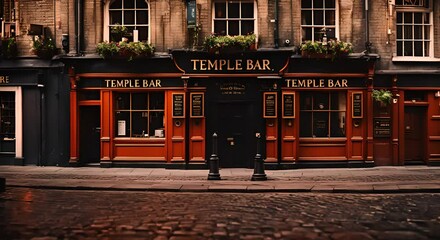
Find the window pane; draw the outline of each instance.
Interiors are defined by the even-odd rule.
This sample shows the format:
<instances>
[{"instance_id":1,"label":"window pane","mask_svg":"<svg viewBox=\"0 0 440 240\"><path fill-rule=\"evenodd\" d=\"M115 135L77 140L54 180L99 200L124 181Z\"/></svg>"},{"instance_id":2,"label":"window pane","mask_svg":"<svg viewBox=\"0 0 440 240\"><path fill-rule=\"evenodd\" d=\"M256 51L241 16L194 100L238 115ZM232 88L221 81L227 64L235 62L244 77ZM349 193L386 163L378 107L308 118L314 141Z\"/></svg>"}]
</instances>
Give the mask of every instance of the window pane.
<instances>
[{"instance_id":1,"label":"window pane","mask_svg":"<svg viewBox=\"0 0 440 240\"><path fill-rule=\"evenodd\" d=\"M424 50L424 56L428 57L430 54L430 41L425 41L424 44L425 49Z\"/></svg>"},{"instance_id":2,"label":"window pane","mask_svg":"<svg viewBox=\"0 0 440 240\"><path fill-rule=\"evenodd\" d=\"M331 125L331 131L330 136L333 137L344 137L345 135L345 112L332 112L331 115L330 123Z\"/></svg>"},{"instance_id":3,"label":"window pane","mask_svg":"<svg viewBox=\"0 0 440 240\"><path fill-rule=\"evenodd\" d=\"M136 11L136 24L148 24L148 11L144 10L140 10L142 11Z\"/></svg>"},{"instance_id":4,"label":"window pane","mask_svg":"<svg viewBox=\"0 0 440 240\"><path fill-rule=\"evenodd\" d=\"M430 23L430 19L429 15L431 14L427 13L424 13L423 16L424 14L424 19L423 23L425 24L429 24Z\"/></svg>"},{"instance_id":5,"label":"window pane","mask_svg":"<svg viewBox=\"0 0 440 240\"><path fill-rule=\"evenodd\" d=\"M116 109L119 110L126 110L130 109L130 95L126 93L118 93L116 97Z\"/></svg>"},{"instance_id":6,"label":"window pane","mask_svg":"<svg viewBox=\"0 0 440 240\"><path fill-rule=\"evenodd\" d=\"M404 39L412 39L413 37L412 31L412 27L411 25L407 26L409 25L405 25L404 28Z\"/></svg>"},{"instance_id":7,"label":"window pane","mask_svg":"<svg viewBox=\"0 0 440 240\"><path fill-rule=\"evenodd\" d=\"M335 8L335 0L325 0L325 8Z\"/></svg>"},{"instance_id":8,"label":"window pane","mask_svg":"<svg viewBox=\"0 0 440 240\"><path fill-rule=\"evenodd\" d=\"M163 110L164 108L164 93L162 92L158 92L156 93L150 93L150 105L149 103L150 110L157 110L155 109Z\"/></svg>"},{"instance_id":9,"label":"window pane","mask_svg":"<svg viewBox=\"0 0 440 240\"><path fill-rule=\"evenodd\" d=\"M132 11L124 11L124 25L131 25L135 24L134 19L134 13L136 12Z\"/></svg>"},{"instance_id":10,"label":"window pane","mask_svg":"<svg viewBox=\"0 0 440 240\"><path fill-rule=\"evenodd\" d=\"M147 9L148 7L148 6L145 0L136 0L136 8L143 8Z\"/></svg>"},{"instance_id":11,"label":"window pane","mask_svg":"<svg viewBox=\"0 0 440 240\"><path fill-rule=\"evenodd\" d=\"M397 39L402 39L403 37L402 33L403 31L403 26L399 25L401 26L397 26L396 29L396 35Z\"/></svg>"},{"instance_id":12,"label":"window pane","mask_svg":"<svg viewBox=\"0 0 440 240\"><path fill-rule=\"evenodd\" d=\"M302 28L302 41L311 40L312 40L312 28Z\"/></svg>"},{"instance_id":13,"label":"window pane","mask_svg":"<svg viewBox=\"0 0 440 240\"><path fill-rule=\"evenodd\" d=\"M300 109L303 110L312 110L312 94L308 93L301 93L300 100Z\"/></svg>"},{"instance_id":14,"label":"window pane","mask_svg":"<svg viewBox=\"0 0 440 240\"><path fill-rule=\"evenodd\" d=\"M422 16L423 18L423 14L421 13L414 13L414 23L417 24L421 24L423 21Z\"/></svg>"},{"instance_id":15,"label":"window pane","mask_svg":"<svg viewBox=\"0 0 440 240\"><path fill-rule=\"evenodd\" d=\"M312 1L310 0L302 0L301 3L301 8L312 8Z\"/></svg>"},{"instance_id":16,"label":"window pane","mask_svg":"<svg viewBox=\"0 0 440 240\"><path fill-rule=\"evenodd\" d=\"M132 137L145 137L145 134L148 133L148 111L143 111L145 112L132 112L132 125L133 123L132 130Z\"/></svg>"},{"instance_id":17,"label":"window pane","mask_svg":"<svg viewBox=\"0 0 440 240\"><path fill-rule=\"evenodd\" d=\"M301 17L302 19L302 25L311 25L313 24L312 19L312 11L307 10L303 10L302 13Z\"/></svg>"},{"instance_id":18,"label":"window pane","mask_svg":"<svg viewBox=\"0 0 440 240\"><path fill-rule=\"evenodd\" d=\"M248 20L250 21L242 21L241 24L241 35L245 35L252 34L254 31L254 21L252 20Z\"/></svg>"},{"instance_id":19,"label":"window pane","mask_svg":"<svg viewBox=\"0 0 440 240\"><path fill-rule=\"evenodd\" d=\"M422 30L423 32L423 27L420 25L415 25L414 28L414 39L423 39L423 35Z\"/></svg>"},{"instance_id":20,"label":"window pane","mask_svg":"<svg viewBox=\"0 0 440 240\"><path fill-rule=\"evenodd\" d=\"M15 141L11 141L15 139L15 92L1 92L0 95L0 152L15 152Z\"/></svg>"},{"instance_id":21,"label":"window pane","mask_svg":"<svg viewBox=\"0 0 440 240\"><path fill-rule=\"evenodd\" d=\"M114 0L112 4L111 2L110 9L122 9L122 1L120 0L115 0L115 2Z\"/></svg>"},{"instance_id":22,"label":"window pane","mask_svg":"<svg viewBox=\"0 0 440 240\"><path fill-rule=\"evenodd\" d=\"M303 137L311 137L313 136L312 131L312 124L311 126L312 120L312 113L310 112L301 112L300 122L301 120L300 127L300 136Z\"/></svg>"},{"instance_id":23,"label":"window pane","mask_svg":"<svg viewBox=\"0 0 440 240\"><path fill-rule=\"evenodd\" d=\"M317 41L322 41L322 37L323 35L320 30L322 29L320 28L314 28L311 30L315 31L313 32L314 36L314 39L312 40Z\"/></svg>"},{"instance_id":24,"label":"window pane","mask_svg":"<svg viewBox=\"0 0 440 240\"><path fill-rule=\"evenodd\" d=\"M424 37L425 35L424 39L426 40L430 40L430 26L424 26Z\"/></svg>"},{"instance_id":25,"label":"window pane","mask_svg":"<svg viewBox=\"0 0 440 240\"><path fill-rule=\"evenodd\" d=\"M132 109L135 110L146 110L148 105L147 104L147 95L143 93L134 93L136 94L132 94Z\"/></svg>"},{"instance_id":26,"label":"window pane","mask_svg":"<svg viewBox=\"0 0 440 240\"><path fill-rule=\"evenodd\" d=\"M134 3L136 1L132 0L125 0L123 1L124 3L124 8L126 9L131 8L129 9L133 9L135 8Z\"/></svg>"},{"instance_id":27,"label":"window pane","mask_svg":"<svg viewBox=\"0 0 440 240\"><path fill-rule=\"evenodd\" d=\"M227 34L232 36L235 35L240 35L239 30L239 21L228 21L228 32Z\"/></svg>"},{"instance_id":28,"label":"window pane","mask_svg":"<svg viewBox=\"0 0 440 240\"><path fill-rule=\"evenodd\" d=\"M413 45L411 41L405 41L404 44L404 56L413 56Z\"/></svg>"},{"instance_id":29,"label":"window pane","mask_svg":"<svg viewBox=\"0 0 440 240\"><path fill-rule=\"evenodd\" d=\"M155 134L155 130L163 129L164 127L163 122L164 116L164 112L162 111L157 111L159 112L153 111L155 112L150 112L150 116L149 129L150 136L154 136Z\"/></svg>"},{"instance_id":30,"label":"window pane","mask_svg":"<svg viewBox=\"0 0 440 240\"><path fill-rule=\"evenodd\" d=\"M313 136L316 137L329 137L328 128L328 121L329 119L328 112L313 112Z\"/></svg>"},{"instance_id":31,"label":"window pane","mask_svg":"<svg viewBox=\"0 0 440 240\"><path fill-rule=\"evenodd\" d=\"M323 8L324 0L313 0L313 8Z\"/></svg>"},{"instance_id":32,"label":"window pane","mask_svg":"<svg viewBox=\"0 0 440 240\"><path fill-rule=\"evenodd\" d=\"M254 18L254 10L253 3L242 3L241 8L242 8L241 11L241 17L244 18Z\"/></svg>"},{"instance_id":33,"label":"window pane","mask_svg":"<svg viewBox=\"0 0 440 240\"><path fill-rule=\"evenodd\" d=\"M334 28L330 28L326 27L327 31L327 38L330 39L336 39L335 32L336 32Z\"/></svg>"},{"instance_id":34,"label":"window pane","mask_svg":"<svg viewBox=\"0 0 440 240\"><path fill-rule=\"evenodd\" d=\"M148 27L137 27L138 33L138 40L141 41L148 41Z\"/></svg>"},{"instance_id":35,"label":"window pane","mask_svg":"<svg viewBox=\"0 0 440 240\"><path fill-rule=\"evenodd\" d=\"M118 24L122 24L122 12L120 11L110 11L110 25Z\"/></svg>"},{"instance_id":36,"label":"window pane","mask_svg":"<svg viewBox=\"0 0 440 240\"><path fill-rule=\"evenodd\" d=\"M403 23L403 13L401 12L397 12L396 22L399 23Z\"/></svg>"},{"instance_id":37,"label":"window pane","mask_svg":"<svg viewBox=\"0 0 440 240\"><path fill-rule=\"evenodd\" d=\"M335 11L325 11L325 25L335 25Z\"/></svg>"},{"instance_id":38,"label":"window pane","mask_svg":"<svg viewBox=\"0 0 440 240\"><path fill-rule=\"evenodd\" d=\"M412 17L413 16L412 13L404 13L404 23L411 23L413 22Z\"/></svg>"},{"instance_id":39,"label":"window pane","mask_svg":"<svg viewBox=\"0 0 440 240\"><path fill-rule=\"evenodd\" d=\"M223 21L218 20L214 21L214 32L217 34L222 35L226 35L226 21Z\"/></svg>"},{"instance_id":40,"label":"window pane","mask_svg":"<svg viewBox=\"0 0 440 240\"><path fill-rule=\"evenodd\" d=\"M226 18L226 3L215 3L215 18Z\"/></svg>"},{"instance_id":41,"label":"window pane","mask_svg":"<svg viewBox=\"0 0 440 240\"><path fill-rule=\"evenodd\" d=\"M316 110L328 110L329 108L329 104L328 93L315 93L313 97L314 97L313 109Z\"/></svg>"},{"instance_id":42,"label":"window pane","mask_svg":"<svg viewBox=\"0 0 440 240\"><path fill-rule=\"evenodd\" d=\"M399 56L403 56L403 42L401 41L397 41L397 55Z\"/></svg>"},{"instance_id":43,"label":"window pane","mask_svg":"<svg viewBox=\"0 0 440 240\"><path fill-rule=\"evenodd\" d=\"M230 18L238 18L240 17L239 12L239 7L240 7L239 3L235 2L228 2L228 13L227 17Z\"/></svg>"},{"instance_id":44,"label":"window pane","mask_svg":"<svg viewBox=\"0 0 440 240\"><path fill-rule=\"evenodd\" d=\"M324 11L320 10L316 10L315 9L314 14L313 18L314 20L313 24L316 25L324 25Z\"/></svg>"},{"instance_id":45,"label":"window pane","mask_svg":"<svg viewBox=\"0 0 440 240\"><path fill-rule=\"evenodd\" d=\"M414 44L414 56L423 56L423 42L421 41L415 41Z\"/></svg>"}]
</instances>

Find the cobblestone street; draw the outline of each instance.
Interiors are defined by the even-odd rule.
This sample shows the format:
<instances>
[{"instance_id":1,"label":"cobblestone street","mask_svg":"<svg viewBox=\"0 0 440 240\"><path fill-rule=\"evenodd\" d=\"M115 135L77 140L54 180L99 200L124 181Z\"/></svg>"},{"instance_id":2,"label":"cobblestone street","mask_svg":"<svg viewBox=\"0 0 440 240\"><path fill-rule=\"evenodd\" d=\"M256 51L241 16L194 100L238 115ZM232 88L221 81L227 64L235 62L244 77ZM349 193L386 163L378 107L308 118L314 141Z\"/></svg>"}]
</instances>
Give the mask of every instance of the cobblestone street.
<instances>
[{"instance_id":1,"label":"cobblestone street","mask_svg":"<svg viewBox=\"0 0 440 240\"><path fill-rule=\"evenodd\" d=\"M388 239L440 239L440 194L433 193L419 194L362 194L308 193L197 193L100 191L81 191L16 188L8 188L5 193L0 193L0 239L161 239Z\"/></svg>"}]
</instances>

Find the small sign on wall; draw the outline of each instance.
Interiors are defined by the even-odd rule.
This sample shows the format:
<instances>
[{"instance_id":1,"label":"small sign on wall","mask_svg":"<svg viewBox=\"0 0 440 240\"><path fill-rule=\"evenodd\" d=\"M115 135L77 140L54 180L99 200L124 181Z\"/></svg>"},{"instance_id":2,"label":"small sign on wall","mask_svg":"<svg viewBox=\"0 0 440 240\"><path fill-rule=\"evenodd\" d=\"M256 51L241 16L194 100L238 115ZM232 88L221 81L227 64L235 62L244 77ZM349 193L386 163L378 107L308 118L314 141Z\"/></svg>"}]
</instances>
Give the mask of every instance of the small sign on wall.
<instances>
[{"instance_id":1,"label":"small sign on wall","mask_svg":"<svg viewBox=\"0 0 440 240\"><path fill-rule=\"evenodd\" d=\"M172 117L175 118L184 118L185 116L185 94L183 93L173 93L172 96Z\"/></svg>"},{"instance_id":2,"label":"small sign on wall","mask_svg":"<svg viewBox=\"0 0 440 240\"><path fill-rule=\"evenodd\" d=\"M190 113L190 117L193 118L204 117L204 93L199 93L199 92L197 93L190 93L191 105Z\"/></svg>"},{"instance_id":3,"label":"small sign on wall","mask_svg":"<svg viewBox=\"0 0 440 240\"><path fill-rule=\"evenodd\" d=\"M282 108L283 118L295 118L295 93L291 92L284 92L282 95L282 104L283 104Z\"/></svg>"},{"instance_id":4,"label":"small sign on wall","mask_svg":"<svg viewBox=\"0 0 440 240\"><path fill-rule=\"evenodd\" d=\"M352 118L363 118L363 93L361 92L353 92L352 95Z\"/></svg>"},{"instance_id":5,"label":"small sign on wall","mask_svg":"<svg viewBox=\"0 0 440 240\"><path fill-rule=\"evenodd\" d=\"M270 92L266 92L265 94L264 92L263 98L264 102L263 103L263 110L264 118L277 118L277 93Z\"/></svg>"}]
</instances>

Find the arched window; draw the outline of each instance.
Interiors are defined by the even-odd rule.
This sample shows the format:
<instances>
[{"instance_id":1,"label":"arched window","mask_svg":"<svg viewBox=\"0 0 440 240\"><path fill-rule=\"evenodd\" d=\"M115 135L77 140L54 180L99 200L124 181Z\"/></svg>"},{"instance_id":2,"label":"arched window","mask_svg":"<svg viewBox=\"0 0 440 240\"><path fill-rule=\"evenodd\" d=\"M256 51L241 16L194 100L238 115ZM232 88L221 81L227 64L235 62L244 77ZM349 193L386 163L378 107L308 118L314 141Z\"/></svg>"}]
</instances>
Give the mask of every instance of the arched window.
<instances>
[{"instance_id":1,"label":"arched window","mask_svg":"<svg viewBox=\"0 0 440 240\"><path fill-rule=\"evenodd\" d=\"M149 41L149 22L150 24L149 3L145 0L111 0L105 5L106 19L106 25L104 29L104 40L111 41L120 41L122 37L126 37L130 41Z\"/></svg>"},{"instance_id":2,"label":"arched window","mask_svg":"<svg viewBox=\"0 0 440 240\"><path fill-rule=\"evenodd\" d=\"M256 10L256 5L254 1L244 0L232 1L226 0L220 0L214 1L213 12L213 32L220 35L245 35L254 33L257 34L257 30L256 21L257 17Z\"/></svg>"}]
</instances>

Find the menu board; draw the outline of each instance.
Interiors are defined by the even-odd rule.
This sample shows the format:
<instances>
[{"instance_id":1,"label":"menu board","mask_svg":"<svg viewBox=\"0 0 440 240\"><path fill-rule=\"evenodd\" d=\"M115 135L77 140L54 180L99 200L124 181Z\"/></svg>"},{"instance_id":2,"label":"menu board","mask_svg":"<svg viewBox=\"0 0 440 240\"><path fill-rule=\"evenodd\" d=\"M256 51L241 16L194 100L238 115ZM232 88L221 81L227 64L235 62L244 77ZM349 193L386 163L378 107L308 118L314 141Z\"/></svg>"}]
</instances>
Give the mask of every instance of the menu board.
<instances>
[{"instance_id":1,"label":"menu board","mask_svg":"<svg viewBox=\"0 0 440 240\"><path fill-rule=\"evenodd\" d=\"M275 93L264 93L264 109L263 114L264 112L264 118L276 118L277 116L277 94Z\"/></svg>"},{"instance_id":2,"label":"menu board","mask_svg":"<svg viewBox=\"0 0 440 240\"><path fill-rule=\"evenodd\" d=\"M362 92L356 92L352 93L352 118L363 118L363 96Z\"/></svg>"},{"instance_id":3,"label":"menu board","mask_svg":"<svg viewBox=\"0 0 440 240\"><path fill-rule=\"evenodd\" d=\"M173 105L172 113L172 117L175 118L181 118L185 117L185 113L184 108L185 104L185 97L184 93L173 93L172 96L172 107Z\"/></svg>"},{"instance_id":4,"label":"menu board","mask_svg":"<svg viewBox=\"0 0 440 240\"><path fill-rule=\"evenodd\" d=\"M283 118L295 118L295 94L293 93L283 93L283 107L282 105Z\"/></svg>"},{"instance_id":5,"label":"menu board","mask_svg":"<svg viewBox=\"0 0 440 240\"><path fill-rule=\"evenodd\" d=\"M381 138L387 138L391 136L391 120L388 116L387 118L374 118L374 137Z\"/></svg>"},{"instance_id":6,"label":"menu board","mask_svg":"<svg viewBox=\"0 0 440 240\"><path fill-rule=\"evenodd\" d=\"M191 112L190 110L191 115L189 115L193 118L199 117L203 117L204 115L204 93L190 93L191 103Z\"/></svg>"}]
</instances>

